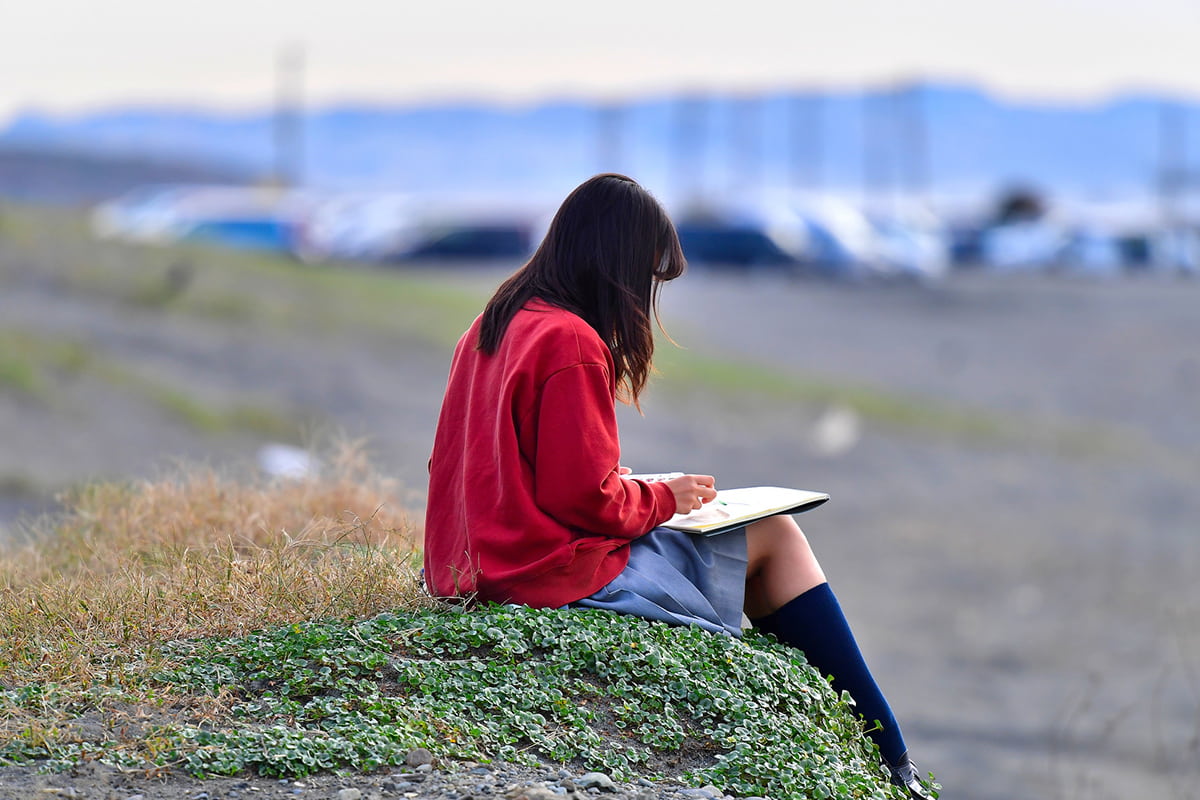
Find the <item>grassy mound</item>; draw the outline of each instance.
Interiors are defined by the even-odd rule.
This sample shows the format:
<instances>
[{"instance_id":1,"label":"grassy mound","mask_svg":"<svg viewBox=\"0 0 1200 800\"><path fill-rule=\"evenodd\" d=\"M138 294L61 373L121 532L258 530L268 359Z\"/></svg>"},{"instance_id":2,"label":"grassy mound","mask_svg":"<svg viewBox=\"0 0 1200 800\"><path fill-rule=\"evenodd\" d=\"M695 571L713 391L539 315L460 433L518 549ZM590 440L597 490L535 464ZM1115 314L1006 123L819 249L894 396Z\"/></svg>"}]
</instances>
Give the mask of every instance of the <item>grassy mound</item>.
<instances>
[{"instance_id":1,"label":"grassy mound","mask_svg":"<svg viewBox=\"0 0 1200 800\"><path fill-rule=\"evenodd\" d=\"M38 530L30 543L2 554L0 566L0 763L38 762L53 770L91 759L143 770L178 768L197 774L303 775L329 769L371 770L397 763L414 747L426 747L441 759L566 763L627 778L642 775L714 784L732 793L780 798L897 797L851 709L795 651L754 635L741 640L593 611L554 611L492 606L468 611L435 607L418 592L414 566L420 539L398 509L390 489L349 450L324 477L266 485L197 471L154 483L91 486L72 499L65 514Z\"/></svg>"}]
</instances>

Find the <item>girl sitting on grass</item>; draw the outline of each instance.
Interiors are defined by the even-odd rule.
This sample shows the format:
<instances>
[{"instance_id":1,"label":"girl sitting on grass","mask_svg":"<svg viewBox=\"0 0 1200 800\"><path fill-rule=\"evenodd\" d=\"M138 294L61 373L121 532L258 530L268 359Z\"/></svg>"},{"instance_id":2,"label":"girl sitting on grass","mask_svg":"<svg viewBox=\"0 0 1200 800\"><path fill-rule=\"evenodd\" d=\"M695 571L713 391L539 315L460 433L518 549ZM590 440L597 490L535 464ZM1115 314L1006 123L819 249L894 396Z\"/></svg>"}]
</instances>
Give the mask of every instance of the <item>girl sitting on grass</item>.
<instances>
[{"instance_id":1,"label":"girl sitting on grass","mask_svg":"<svg viewBox=\"0 0 1200 800\"><path fill-rule=\"evenodd\" d=\"M697 510L716 496L712 475L690 474L653 484L623 476L615 410L616 397L636 405L651 370L658 290L684 272L685 261L675 228L660 204L633 179L606 173L587 180L566 198L532 259L503 283L459 342L454 354L432 451L425 535L425 575L432 595L553 608L567 606L598 608L740 636L742 612L759 628L804 652L809 662L855 699L857 712L875 724L870 732L897 782L918 799L930 796L918 777L891 709L869 672L840 607L804 534L790 516L769 517L720 536L702 537L659 527L673 515Z\"/></svg>"}]
</instances>

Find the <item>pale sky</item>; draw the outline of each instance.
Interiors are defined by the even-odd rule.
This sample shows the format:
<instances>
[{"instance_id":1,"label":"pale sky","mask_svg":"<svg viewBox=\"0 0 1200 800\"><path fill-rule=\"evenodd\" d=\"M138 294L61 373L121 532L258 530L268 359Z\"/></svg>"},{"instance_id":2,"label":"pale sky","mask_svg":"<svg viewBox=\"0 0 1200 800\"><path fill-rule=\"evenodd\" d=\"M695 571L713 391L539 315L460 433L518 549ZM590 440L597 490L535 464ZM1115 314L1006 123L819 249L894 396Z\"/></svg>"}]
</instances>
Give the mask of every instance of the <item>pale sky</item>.
<instances>
[{"instance_id":1,"label":"pale sky","mask_svg":"<svg viewBox=\"0 0 1200 800\"><path fill-rule=\"evenodd\" d=\"M1015 98L1092 101L1131 89L1155 89L1200 98L1200 0L831 0L819 3L800 0L486 0L326 0L206 0L202 3L161 0L0 0L0 124L20 109L65 112L152 102L235 108L270 105L274 92L274 68L285 45L303 48L305 96L310 106L348 100L408 103L445 97L524 102L572 96L637 97L680 88L754 89L805 86L851 86L917 78L966 82Z\"/></svg>"}]
</instances>

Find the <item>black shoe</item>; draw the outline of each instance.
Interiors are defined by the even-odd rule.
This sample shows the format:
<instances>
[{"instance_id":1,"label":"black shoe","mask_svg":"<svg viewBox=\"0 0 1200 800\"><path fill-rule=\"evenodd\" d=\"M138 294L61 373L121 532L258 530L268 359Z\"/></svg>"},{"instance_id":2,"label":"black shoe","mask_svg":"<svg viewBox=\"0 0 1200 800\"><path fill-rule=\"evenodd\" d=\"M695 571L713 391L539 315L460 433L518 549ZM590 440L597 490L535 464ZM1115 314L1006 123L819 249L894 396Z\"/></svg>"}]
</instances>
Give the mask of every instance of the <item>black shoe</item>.
<instances>
[{"instance_id":1,"label":"black shoe","mask_svg":"<svg viewBox=\"0 0 1200 800\"><path fill-rule=\"evenodd\" d=\"M906 752L900 759L898 763L890 769L892 783L907 789L912 800L933 800L937 795L933 793L932 788L921 780L918 771Z\"/></svg>"}]
</instances>

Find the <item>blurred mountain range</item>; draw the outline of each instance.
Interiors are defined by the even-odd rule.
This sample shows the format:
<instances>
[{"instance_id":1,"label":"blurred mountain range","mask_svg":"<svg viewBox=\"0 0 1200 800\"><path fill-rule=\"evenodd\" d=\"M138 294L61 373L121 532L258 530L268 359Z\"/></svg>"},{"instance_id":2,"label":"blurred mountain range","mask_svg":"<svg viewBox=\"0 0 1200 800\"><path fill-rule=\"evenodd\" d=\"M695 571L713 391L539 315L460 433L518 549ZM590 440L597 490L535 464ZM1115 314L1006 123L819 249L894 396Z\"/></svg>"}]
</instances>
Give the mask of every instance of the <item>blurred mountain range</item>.
<instances>
[{"instance_id":1,"label":"blurred mountain range","mask_svg":"<svg viewBox=\"0 0 1200 800\"><path fill-rule=\"evenodd\" d=\"M883 91L802 91L746 95L693 93L601 105L578 100L519 107L457 102L413 107L351 106L235 113L182 107L116 108L75 115L19 114L0 130L0 155L16 158L114 159L182 165L201 176L255 180L287 170L291 181L316 188L511 195L555 198L585 175L610 170L629 172L665 196L719 195L785 188L856 193L911 191L945 199L987 195L1014 185L1030 186L1054 195L1100 200L1150 197L1164 168L1177 169L1188 150L1200 154L1200 125L1186 125L1200 110L1200 103L1151 94L1129 95L1092 105L1034 104L999 99L972 87L924 83ZM22 197L11 176L0 156L0 194Z\"/></svg>"}]
</instances>

